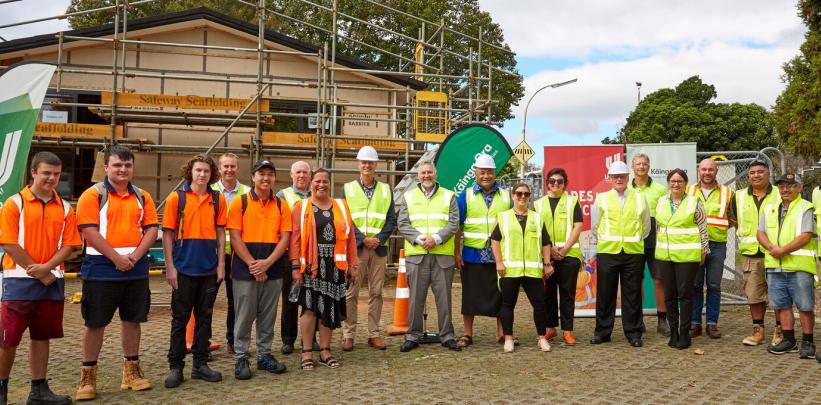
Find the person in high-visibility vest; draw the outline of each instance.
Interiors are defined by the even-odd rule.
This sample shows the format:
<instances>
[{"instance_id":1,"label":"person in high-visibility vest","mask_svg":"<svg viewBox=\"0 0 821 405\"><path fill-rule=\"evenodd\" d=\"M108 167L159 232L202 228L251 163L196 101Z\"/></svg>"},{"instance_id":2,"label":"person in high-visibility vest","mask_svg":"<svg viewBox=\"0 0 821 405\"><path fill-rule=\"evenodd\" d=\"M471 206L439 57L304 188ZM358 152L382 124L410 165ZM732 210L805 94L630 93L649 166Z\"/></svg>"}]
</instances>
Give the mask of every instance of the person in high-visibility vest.
<instances>
[{"instance_id":1,"label":"person in high-visibility vest","mask_svg":"<svg viewBox=\"0 0 821 405\"><path fill-rule=\"evenodd\" d=\"M298 315L299 305L288 300L288 296L292 287L292 277L283 277L282 293L281 328L281 337L282 345L280 350L282 354L288 355L294 352L294 344L298 336ZM311 189L310 185L311 177L311 169L309 164L304 161L295 161L290 168L290 176L293 183L289 186L282 189L277 193L277 197L286 202L290 210L293 210L296 202L304 200L311 196ZM314 335L313 344L314 351L319 351L319 343ZM315 334L318 333L318 325L315 329Z\"/></svg>"},{"instance_id":2,"label":"person in high-visibility vest","mask_svg":"<svg viewBox=\"0 0 821 405\"><path fill-rule=\"evenodd\" d=\"M598 193L591 209L591 236L593 241L597 243L597 267L596 326L590 344L602 344L610 341L615 319L616 303L620 285L622 324L624 333L630 345L634 347L642 347L642 286L644 267L644 240L650 232L650 211L645 197L640 193L628 188L629 169L623 161L615 161L610 164L607 175L613 187L610 191Z\"/></svg>"},{"instance_id":3,"label":"person in high-visibility vest","mask_svg":"<svg viewBox=\"0 0 821 405\"><path fill-rule=\"evenodd\" d=\"M743 288L747 298L753 325L751 335L745 337L741 343L747 346L755 346L765 342L764 318L768 301L766 275L764 263L764 250L758 242L756 236L760 219L767 207L771 204L779 202L780 198L777 188L770 184L770 171L767 162L759 159L751 162L748 168L747 178L750 185L746 189L737 190L731 201L730 210L730 225L735 228L740 256L740 266L743 276ZM776 345L781 342L782 336L780 322L776 318L776 324L771 345Z\"/></svg>"},{"instance_id":4,"label":"person in high-visibility vest","mask_svg":"<svg viewBox=\"0 0 821 405\"><path fill-rule=\"evenodd\" d=\"M679 349L685 349L691 346L691 339L689 335L692 319L692 307L693 283L698 268L705 260L709 246L705 209L700 200L685 193L689 176L681 169L676 168L670 171L667 176L669 194L660 198L655 209L657 229L656 245L654 251L657 269L661 275L668 312L667 320L670 328L670 338L667 346Z\"/></svg>"},{"instance_id":5,"label":"person in high-visibility vest","mask_svg":"<svg viewBox=\"0 0 821 405\"><path fill-rule=\"evenodd\" d=\"M657 331L661 336L670 337L670 328L666 319L666 311L663 285L661 280L661 276L655 265L656 228L655 221L655 210L659 199L667 193L667 189L662 183L655 181L649 176L650 166L649 156L643 153L638 153L633 156L631 166L634 176L629 187L643 194L647 200L650 210L651 222L650 233L644 241L645 249L645 262L654 285L654 295L657 311Z\"/></svg>"},{"instance_id":6,"label":"person in high-visibility vest","mask_svg":"<svg viewBox=\"0 0 821 405\"><path fill-rule=\"evenodd\" d=\"M246 194L250 189L250 187L238 181L239 173L239 158L236 154L230 153L225 153L219 157L217 162L220 178L216 183L212 184L212 188L218 191L225 197L226 203L226 208L229 207L234 197ZM224 281L226 293L227 310L226 311L226 332L227 350L230 354L234 354L234 329L235 317L233 293L231 276L232 272L231 261L231 247L229 231L226 228L225 269L225 276Z\"/></svg>"},{"instance_id":7,"label":"person in high-visibility vest","mask_svg":"<svg viewBox=\"0 0 821 405\"><path fill-rule=\"evenodd\" d=\"M170 340L168 353L169 373L164 382L165 388L176 388L184 382L183 371L186 354L186 327L193 313L195 320L193 344L191 348L193 363L191 378L211 382L222 381L221 373L210 368L208 364L213 308L217 293L218 285L225 278L225 236L224 231L227 221L227 208L224 196L210 187L219 177L217 165L210 156L196 155L188 160L183 167L183 188L170 193L164 206L162 242L166 268L166 281L172 289L171 300L171 310L172 314Z\"/></svg>"},{"instance_id":8,"label":"person in high-visibility vest","mask_svg":"<svg viewBox=\"0 0 821 405\"><path fill-rule=\"evenodd\" d=\"M812 204L801 197L802 181L799 175L787 172L776 180L781 197L781 201L768 207L761 219L757 236L759 243L765 248L765 264L769 289L769 304L775 311L781 322L783 330L783 339L781 343L768 347L768 353L781 354L799 351L799 357L807 359L815 357L816 351L813 338L815 295L815 286L818 282L816 240L817 225ZM794 326L793 304L798 310L803 333L800 350L796 342Z\"/></svg>"},{"instance_id":9,"label":"person in high-visibility vest","mask_svg":"<svg viewBox=\"0 0 821 405\"><path fill-rule=\"evenodd\" d=\"M359 179L344 184L341 198L345 199L351 212L357 243L360 262L360 271L356 283L352 283L347 291L347 317L343 324L343 336L342 351L353 351L357 324L357 305L359 298L359 290L366 279L368 284L368 345L379 350L385 350L386 346L380 337L379 326L383 303L382 291L385 280L388 250L388 241L396 226L396 215L391 187L387 184L376 180L375 172L379 159L376 150L371 146L363 146L357 156L360 173Z\"/></svg>"},{"instance_id":10,"label":"person in high-visibility vest","mask_svg":"<svg viewBox=\"0 0 821 405\"><path fill-rule=\"evenodd\" d=\"M32 183L5 201L0 212L0 242L5 252L2 258L3 278L2 307L0 311L0 404L7 404L9 379L18 346L27 328L30 336L29 363L31 379L31 388L27 404L72 404L71 396L56 394L50 390L47 377L50 340L63 338L64 291L65 287L63 273L65 260L82 245L73 208L56 193L62 169L62 161L52 152L42 151L33 155L30 170Z\"/></svg>"},{"instance_id":11,"label":"person in high-visibility vest","mask_svg":"<svg viewBox=\"0 0 821 405\"><path fill-rule=\"evenodd\" d=\"M404 193L404 201L399 210L397 220L399 232L405 240L404 249L409 290L408 331L399 351L408 352L419 347L423 332L423 315L429 286L433 291L436 305L440 339L442 346L454 351L461 351L454 337L451 310L451 288L455 263L454 256L454 237L458 228L459 215L454 193L442 187L436 182L437 174L435 165L430 160L418 164L417 185Z\"/></svg>"},{"instance_id":12,"label":"person in high-visibility vest","mask_svg":"<svg viewBox=\"0 0 821 405\"><path fill-rule=\"evenodd\" d=\"M553 243L550 258L553 262L556 274L546 280L547 339L549 340L558 335L556 329L560 319L565 344L571 346L576 344L573 329L576 290L579 272L582 264L582 253L579 240L583 225L582 211L577 197L565 191L568 182L566 171L560 167L549 170L545 181L548 194L534 203L534 209L540 216Z\"/></svg>"},{"instance_id":13,"label":"person in high-visibility vest","mask_svg":"<svg viewBox=\"0 0 821 405\"><path fill-rule=\"evenodd\" d=\"M551 262L551 241L540 214L529 209L531 191L526 183L518 183L512 189L514 207L497 215L497 223L490 237L502 300L502 308L499 314L502 323L504 336L504 352L513 352L515 345L513 335L514 312L520 289L524 290L533 308L533 317L536 329L538 347L543 351L550 351L551 347L546 336L547 321L544 278L548 278L555 272Z\"/></svg>"},{"instance_id":14,"label":"person in high-visibility vest","mask_svg":"<svg viewBox=\"0 0 821 405\"><path fill-rule=\"evenodd\" d=\"M346 315L346 284L357 281L359 262L354 231L349 209L345 200L330 198L331 184L329 170L320 168L314 172L311 180L312 196L295 204L292 214L292 231L289 255L291 262L293 284L298 290L289 292L289 297L302 307L300 319L302 334L301 370L309 370L315 367L311 345L318 322L320 340L319 363L330 368L339 368L341 363L331 355L332 330L341 327Z\"/></svg>"},{"instance_id":15,"label":"person in high-visibility vest","mask_svg":"<svg viewBox=\"0 0 821 405\"><path fill-rule=\"evenodd\" d=\"M721 296L721 283L723 275L726 255L726 245L728 230L730 225L729 220L730 203L733 196L732 189L716 181L717 169L717 162L710 158L701 161L698 166L699 183L688 185L687 194L701 200L704 205L707 215L707 222L710 245L710 251L703 265L699 267L694 284L693 323L690 333L691 337L701 336L702 332L702 311L705 306L704 286L706 281L706 334L712 338L720 338L721 334L717 326L719 315Z\"/></svg>"},{"instance_id":16,"label":"person in high-visibility vest","mask_svg":"<svg viewBox=\"0 0 821 405\"><path fill-rule=\"evenodd\" d=\"M460 347L469 347L473 342L473 325L475 316L489 316L497 319L497 342L503 342L503 331L498 316L502 301L498 286L494 258L490 246L489 236L496 223L496 215L512 207L512 202L509 191L502 188L496 181L496 162L490 155L481 153L476 156L474 164L476 183L457 197L457 205L459 209L461 229L455 238L455 255L456 265L460 270L460 277L462 284L462 300L461 311L464 323L464 331L457 341Z\"/></svg>"}]
</instances>

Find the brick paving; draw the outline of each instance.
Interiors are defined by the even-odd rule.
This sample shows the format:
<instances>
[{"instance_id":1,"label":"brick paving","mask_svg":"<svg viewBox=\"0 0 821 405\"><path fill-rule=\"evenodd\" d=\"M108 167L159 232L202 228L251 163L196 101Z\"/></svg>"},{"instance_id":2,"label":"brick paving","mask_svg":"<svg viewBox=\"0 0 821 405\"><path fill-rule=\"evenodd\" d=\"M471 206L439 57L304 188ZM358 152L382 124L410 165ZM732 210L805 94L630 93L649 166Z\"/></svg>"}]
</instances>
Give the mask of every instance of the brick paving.
<instances>
[{"instance_id":1,"label":"brick paving","mask_svg":"<svg viewBox=\"0 0 821 405\"><path fill-rule=\"evenodd\" d=\"M458 354L436 345L426 345L409 353L399 353L402 336L387 337L388 351L377 351L366 346L365 329L361 324L354 352L339 351L340 331L335 332L332 350L343 366L335 371L320 365L313 371L297 371L299 354L279 355L279 323L274 344L277 357L290 368L283 376L256 371L252 360L253 379L244 382L233 379L233 358L222 348L215 353L211 367L223 373L224 381L216 384L189 380L190 357L186 369L186 380L180 388L169 390L161 386L167 371L166 357L170 324L170 308L153 306L149 322L143 325L142 361L144 370L155 387L151 390L137 393L119 390L120 375L119 320L109 326L99 364L98 403L200 404L207 403L369 404L451 404L539 404L558 401L569 404L724 403L732 404L767 403L821 403L821 386L817 380L821 367L816 361L799 360L797 354L778 356L767 354L764 346L749 348L739 342L749 331L749 315L744 306L724 306L720 322L723 339L696 338L693 347L704 349L705 355L695 355L693 350L679 351L666 347L666 340L655 333L656 317L646 317L648 331L643 349L629 347L617 324L612 343L596 346L587 345L593 330L593 319L580 318L576 325L577 347L567 347L555 340L552 353L538 352L527 299L520 297L515 330L522 343L513 354L502 353L501 345L495 344L495 320L478 318L473 346ZM65 338L52 343L49 377L54 391L73 396L79 379L82 327L79 305L65 305ZM24 403L28 391L27 336L18 350L17 362L11 376L10 403ZM224 344L225 295L221 289L214 312L214 341ZM151 279L155 302L168 301L167 288L159 277ZM393 307L393 287L386 287L383 324L391 323ZM454 284L454 322L458 335L462 328L459 312L461 286ZM80 280L67 280L67 298L80 289ZM360 296L360 319L366 319L366 296ZM435 330L435 310L428 324ZM768 336L771 331L772 315L768 314ZM429 294L429 309L435 304Z\"/></svg>"}]
</instances>

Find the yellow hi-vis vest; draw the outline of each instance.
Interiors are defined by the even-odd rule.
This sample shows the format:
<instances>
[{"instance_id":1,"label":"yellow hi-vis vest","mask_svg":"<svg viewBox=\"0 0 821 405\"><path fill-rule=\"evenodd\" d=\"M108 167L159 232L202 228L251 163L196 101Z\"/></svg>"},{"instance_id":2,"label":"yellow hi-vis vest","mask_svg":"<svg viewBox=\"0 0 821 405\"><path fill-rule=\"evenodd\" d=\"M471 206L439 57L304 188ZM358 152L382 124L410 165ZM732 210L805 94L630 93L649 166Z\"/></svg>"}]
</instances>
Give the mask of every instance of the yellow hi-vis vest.
<instances>
[{"instance_id":1,"label":"yellow hi-vis vest","mask_svg":"<svg viewBox=\"0 0 821 405\"><path fill-rule=\"evenodd\" d=\"M404 195L411 226L425 236L431 236L447 226L450 214L450 203L454 196L453 192L440 186L429 200L419 187L415 186L412 190L407 191ZM428 251L420 245L405 241L404 246L406 256L431 254L454 255L454 239L452 237Z\"/></svg>"},{"instance_id":2,"label":"yellow hi-vis vest","mask_svg":"<svg viewBox=\"0 0 821 405\"><path fill-rule=\"evenodd\" d=\"M697 185L688 185L687 194L699 198L703 203L707 216L706 223L707 221L708 236L710 241L719 242L726 242L729 225L729 205L732 195L732 190L728 187L718 183L717 189L710 193L709 197L706 200Z\"/></svg>"},{"instance_id":3,"label":"yellow hi-vis vest","mask_svg":"<svg viewBox=\"0 0 821 405\"><path fill-rule=\"evenodd\" d=\"M238 183L237 193L235 197L238 197L247 193L250 191L250 187L245 185L241 183ZM225 254L231 254L230 234L228 229L226 227L225 234L225 241L226 239L225 248ZM211 186L213 190L220 191L218 192L222 193L217 183L213 183Z\"/></svg>"},{"instance_id":4,"label":"yellow hi-vis vest","mask_svg":"<svg viewBox=\"0 0 821 405\"><path fill-rule=\"evenodd\" d=\"M555 212L552 211L548 196L546 195L535 202L534 207L536 212L539 213L555 248L560 248L565 246L566 242L572 231L574 224L574 210L578 202L578 198L565 192L561 197L556 207ZM574 257L583 262L579 241L577 240L565 256Z\"/></svg>"},{"instance_id":5,"label":"yellow hi-vis vest","mask_svg":"<svg viewBox=\"0 0 821 405\"><path fill-rule=\"evenodd\" d=\"M543 273L542 248L542 222L539 214L529 210L524 233L517 219L513 208L501 213L497 217L502 237L500 241L502 260L505 267L504 277L526 277L541 278Z\"/></svg>"},{"instance_id":6,"label":"yellow hi-vis vest","mask_svg":"<svg viewBox=\"0 0 821 405\"><path fill-rule=\"evenodd\" d=\"M288 204L290 209L292 210L296 202L302 200L301 196L294 190L293 186L289 186L280 190L284 198Z\"/></svg>"},{"instance_id":7,"label":"yellow hi-vis vest","mask_svg":"<svg viewBox=\"0 0 821 405\"><path fill-rule=\"evenodd\" d=\"M740 190L735 193L735 206L737 221L736 233L738 240L738 244L739 252L744 255L754 255L764 250L757 241L757 233L759 226L761 217L764 213L769 205L773 204L777 205L780 200L780 195L776 187L771 187L770 191L764 198L761 203L760 210L756 204L754 195L750 194L749 189Z\"/></svg>"},{"instance_id":8,"label":"yellow hi-vis vest","mask_svg":"<svg viewBox=\"0 0 821 405\"><path fill-rule=\"evenodd\" d=\"M812 197L812 202L814 206L817 226L816 235L821 238L821 186L820 186L813 190ZM818 245L818 253L821 257L821 242Z\"/></svg>"},{"instance_id":9,"label":"yellow hi-vis vest","mask_svg":"<svg viewBox=\"0 0 821 405\"><path fill-rule=\"evenodd\" d=\"M639 187L634 185L634 181L631 181L628 187L643 194L644 195L650 209L650 216L655 218L656 213L656 209L659 199L667 193L667 187L657 181L648 178L649 186Z\"/></svg>"},{"instance_id":10,"label":"yellow hi-vis vest","mask_svg":"<svg viewBox=\"0 0 821 405\"><path fill-rule=\"evenodd\" d=\"M357 229L367 237L374 237L381 232L385 224L387 215L391 204L391 195L389 185L377 181L372 196L369 200L357 180L344 184L345 198L351 213L352 220ZM388 240L383 243L387 246Z\"/></svg>"},{"instance_id":11,"label":"yellow hi-vis vest","mask_svg":"<svg viewBox=\"0 0 821 405\"><path fill-rule=\"evenodd\" d=\"M600 214L600 219L597 225L597 236L598 242L597 253L617 254L623 251L628 254L644 254L643 236L644 234L642 217L647 209L642 194L628 188L625 191L625 200L622 208L616 191L612 190L602 193L598 193L596 197L596 204Z\"/></svg>"},{"instance_id":12,"label":"yellow hi-vis vest","mask_svg":"<svg viewBox=\"0 0 821 405\"><path fill-rule=\"evenodd\" d=\"M497 222L497 215L506 210L510 209L510 192L499 188L494 195L490 207L487 206L481 191L475 192L471 189L466 190L466 213L463 227L464 245L472 248L481 249L486 247L491 234L495 227Z\"/></svg>"},{"instance_id":13,"label":"yellow hi-vis vest","mask_svg":"<svg viewBox=\"0 0 821 405\"><path fill-rule=\"evenodd\" d=\"M655 259L679 263L694 262L700 262L702 250L701 243L701 237L698 226L695 221L695 215L697 202L696 198L685 195L682 200L677 210L673 213L670 203L670 196L666 195L659 200L656 209L656 221L658 228L655 255Z\"/></svg>"},{"instance_id":14,"label":"yellow hi-vis vest","mask_svg":"<svg viewBox=\"0 0 821 405\"><path fill-rule=\"evenodd\" d=\"M812 204L802 198L798 198L790 203L783 221L779 226L779 219L781 203L776 203L769 205L764 215L766 215L766 233L771 243L780 246L785 246L801 234L803 215L806 211L813 209ZM814 238L799 249L779 259L775 258L765 251L765 268L776 268L780 267L785 270L802 271L816 275L816 252L817 244Z\"/></svg>"}]
</instances>

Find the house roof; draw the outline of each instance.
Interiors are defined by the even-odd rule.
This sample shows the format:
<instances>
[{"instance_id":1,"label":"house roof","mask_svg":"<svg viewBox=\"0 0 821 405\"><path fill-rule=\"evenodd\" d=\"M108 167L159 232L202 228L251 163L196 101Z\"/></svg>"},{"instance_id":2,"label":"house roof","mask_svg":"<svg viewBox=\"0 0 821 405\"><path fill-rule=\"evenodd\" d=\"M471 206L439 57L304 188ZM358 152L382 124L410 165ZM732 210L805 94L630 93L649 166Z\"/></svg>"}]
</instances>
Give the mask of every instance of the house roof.
<instances>
[{"instance_id":1,"label":"house roof","mask_svg":"<svg viewBox=\"0 0 821 405\"><path fill-rule=\"evenodd\" d=\"M196 8L183 11L141 18L128 21L128 30L133 31L201 19L210 21L252 35L258 35L258 27L246 22L215 11L208 8ZM57 33L53 33L17 39L0 43L0 54L54 45L58 45ZM274 30L266 29L265 34L265 40L277 43L298 51L315 53L321 50L318 46L285 35ZM109 23L103 25L67 31L63 34L70 36L99 37L114 35L114 23ZM351 56L337 53L336 62L340 65L355 69L378 70L385 70L380 67L360 60ZM427 87L425 83L408 77L383 74L372 74L372 75L391 82L417 90L421 90Z\"/></svg>"}]
</instances>

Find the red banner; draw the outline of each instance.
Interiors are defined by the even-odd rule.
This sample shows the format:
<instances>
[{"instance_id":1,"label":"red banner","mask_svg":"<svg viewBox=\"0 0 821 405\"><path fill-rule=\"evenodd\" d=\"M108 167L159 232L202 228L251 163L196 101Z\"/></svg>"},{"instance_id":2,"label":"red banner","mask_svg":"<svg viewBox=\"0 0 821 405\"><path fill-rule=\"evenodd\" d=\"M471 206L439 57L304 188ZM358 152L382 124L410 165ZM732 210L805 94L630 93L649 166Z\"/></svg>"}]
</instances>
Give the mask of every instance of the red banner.
<instances>
[{"instance_id":1,"label":"red banner","mask_svg":"<svg viewBox=\"0 0 821 405\"><path fill-rule=\"evenodd\" d=\"M584 222L584 230L590 230L590 209L595 200L596 193L608 191L611 187L607 179L607 169L613 160L624 160L624 147L620 145L599 145L597 146L544 146L544 166L545 180L550 169L558 167L564 168L568 174L568 183L566 191L573 195L577 195L583 212Z\"/></svg>"}]
</instances>

